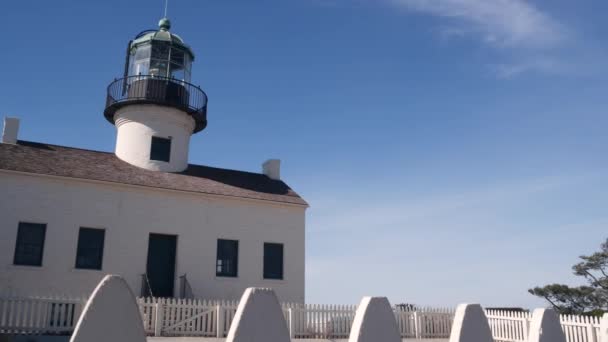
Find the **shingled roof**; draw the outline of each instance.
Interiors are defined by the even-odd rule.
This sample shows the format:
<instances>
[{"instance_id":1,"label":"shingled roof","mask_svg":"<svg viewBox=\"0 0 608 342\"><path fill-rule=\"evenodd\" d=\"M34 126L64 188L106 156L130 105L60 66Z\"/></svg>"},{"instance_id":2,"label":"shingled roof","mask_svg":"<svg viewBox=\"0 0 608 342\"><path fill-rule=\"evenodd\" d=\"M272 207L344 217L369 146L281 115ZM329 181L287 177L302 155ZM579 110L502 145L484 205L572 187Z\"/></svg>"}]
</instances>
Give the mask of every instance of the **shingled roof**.
<instances>
[{"instance_id":1,"label":"shingled roof","mask_svg":"<svg viewBox=\"0 0 608 342\"><path fill-rule=\"evenodd\" d=\"M178 173L170 173L151 171L133 166L119 159L112 153L96 151L25 141L18 141L16 145L0 143L0 169L30 173L108 182L182 191L244 198L301 205L308 204L283 181L274 180L262 174L203 166L190 164L185 171Z\"/></svg>"}]
</instances>

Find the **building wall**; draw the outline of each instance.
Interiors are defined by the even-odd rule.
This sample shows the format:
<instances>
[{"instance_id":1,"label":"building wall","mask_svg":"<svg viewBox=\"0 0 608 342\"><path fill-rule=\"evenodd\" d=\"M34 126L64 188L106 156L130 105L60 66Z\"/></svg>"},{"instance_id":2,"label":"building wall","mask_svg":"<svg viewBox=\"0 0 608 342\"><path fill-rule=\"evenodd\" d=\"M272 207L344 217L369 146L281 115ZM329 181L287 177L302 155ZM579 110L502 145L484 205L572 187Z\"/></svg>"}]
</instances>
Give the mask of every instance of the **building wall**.
<instances>
[{"instance_id":1,"label":"building wall","mask_svg":"<svg viewBox=\"0 0 608 342\"><path fill-rule=\"evenodd\" d=\"M129 105L118 110L114 117L117 131L116 152L117 157L129 163L149 170L169 172L177 172L185 170L188 165L189 141L195 125L194 119L183 111L169 107L154 105ZM167 138L171 140L170 162L166 162L151 160L150 155L151 140L153 136Z\"/></svg>"},{"instance_id":2,"label":"building wall","mask_svg":"<svg viewBox=\"0 0 608 342\"><path fill-rule=\"evenodd\" d=\"M126 279L137 296L141 291L141 276L146 270L148 235L154 233L178 235L176 277L185 273L196 297L238 299L245 289L252 286L274 288L281 301L303 302L305 294L305 207L145 188L23 174L1 171L0 176L1 200L0 207L0 290L25 294L57 294L88 295L105 274L120 274ZM14 266L13 261L18 226L19 222L47 223L47 228L42 267ZM106 229L102 271L74 269L79 227L101 228ZM238 278L222 278L215 275L217 238L239 240ZM284 280L263 280L263 242L284 243ZM176 278L175 295L180 290Z\"/></svg>"}]
</instances>

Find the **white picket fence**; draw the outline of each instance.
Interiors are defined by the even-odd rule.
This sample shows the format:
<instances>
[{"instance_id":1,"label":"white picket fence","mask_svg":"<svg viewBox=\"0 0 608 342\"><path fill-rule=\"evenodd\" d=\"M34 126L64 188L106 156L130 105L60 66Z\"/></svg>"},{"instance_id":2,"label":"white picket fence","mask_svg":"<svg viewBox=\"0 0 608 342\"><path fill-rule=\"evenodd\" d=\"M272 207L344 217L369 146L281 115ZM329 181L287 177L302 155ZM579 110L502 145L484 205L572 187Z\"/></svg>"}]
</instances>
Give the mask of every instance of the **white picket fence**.
<instances>
[{"instance_id":1,"label":"white picket fence","mask_svg":"<svg viewBox=\"0 0 608 342\"><path fill-rule=\"evenodd\" d=\"M223 337L226 335L235 312L238 305L238 301L216 301L185 299L147 298L137 298L144 323L144 328L147 334L157 336L190 336L213 337Z\"/></svg>"},{"instance_id":2,"label":"white picket fence","mask_svg":"<svg viewBox=\"0 0 608 342\"><path fill-rule=\"evenodd\" d=\"M417 339L432 338L445 338L449 337L454 316L455 310L451 308L416 308L416 310L407 309L396 309L395 314L397 322L402 338L413 338Z\"/></svg>"},{"instance_id":3,"label":"white picket fence","mask_svg":"<svg viewBox=\"0 0 608 342\"><path fill-rule=\"evenodd\" d=\"M61 297L20 297L12 296L10 297L0 297L0 333L25 334L35 334L40 333L63 334L70 333L74 328L87 300Z\"/></svg>"},{"instance_id":4,"label":"white picket fence","mask_svg":"<svg viewBox=\"0 0 608 342\"><path fill-rule=\"evenodd\" d=\"M531 318L531 314L528 312L518 312L494 310L486 310L486 314L495 342L526 342L529 331L529 325Z\"/></svg>"},{"instance_id":5,"label":"white picket fence","mask_svg":"<svg viewBox=\"0 0 608 342\"><path fill-rule=\"evenodd\" d=\"M138 298L146 332L150 335L161 336L189 336L218 337L226 337L238 305L238 301L217 301L182 299ZM356 310L356 305L330 305L283 303L282 308L292 338L327 339L348 338ZM399 327L404 338L439 338L449 336L454 312L452 309L418 309L417 311L403 310L396 310L395 314Z\"/></svg>"},{"instance_id":6,"label":"white picket fence","mask_svg":"<svg viewBox=\"0 0 608 342\"><path fill-rule=\"evenodd\" d=\"M602 318L598 317L571 315L561 315L560 319L563 329L568 341L583 342L601 342L601 331L600 327Z\"/></svg>"},{"instance_id":7,"label":"white picket fence","mask_svg":"<svg viewBox=\"0 0 608 342\"><path fill-rule=\"evenodd\" d=\"M492 310L486 310L486 314L493 334L494 340L498 342L525 342L527 339L531 318L531 313L527 312L515 312ZM598 317L570 315L559 315L563 330L569 342L600 342L600 324L602 318Z\"/></svg>"},{"instance_id":8,"label":"white picket fence","mask_svg":"<svg viewBox=\"0 0 608 342\"><path fill-rule=\"evenodd\" d=\"M145 329L149 336L178 336L225 337L236 312L238 301L222 301L181 299L137 298ZM73 330L86 301L81 299L54 297L0 297L0 333L31 334L68 334ZM328 305L283 303L282 308L292 338L325 339L348 338L356 310L356 305ZM419 308L411 310L397 308L394 313L402 337L419 339L432 338L449 338L454 314L454 309ZM526 312L515 312L492 310L485 311L496 342L526 342L532 314ZM562 315L560 319L568 342L599 342L601 318L595 317Z\"/></svg>"}]
</instances>

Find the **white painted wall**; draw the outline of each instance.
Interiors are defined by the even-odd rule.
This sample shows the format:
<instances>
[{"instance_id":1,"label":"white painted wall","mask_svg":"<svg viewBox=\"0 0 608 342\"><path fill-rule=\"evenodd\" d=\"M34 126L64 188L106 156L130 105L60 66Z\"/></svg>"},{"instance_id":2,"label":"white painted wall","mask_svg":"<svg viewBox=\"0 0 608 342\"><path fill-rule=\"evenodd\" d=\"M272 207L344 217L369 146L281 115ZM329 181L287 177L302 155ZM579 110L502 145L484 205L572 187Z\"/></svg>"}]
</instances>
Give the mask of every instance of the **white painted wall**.
<instances>
[{"instance_id":1,"label":"white painted wall","mask_svg":"<svg viewBox=\"0 0 608 342\"><path fill-rule=\"evenodd\" d=\"M0 290L27 294L57 294L88 295L106 273L122 275L137 295L141 287L141 274L145 273L149 233L178 234L176 277L186 272L196 297L238 299L247 287L272 287L281 301L304 302L305 232L305 207L162 190L130 186L88 182L65 178L55 178L0 171L0 187L2 194L0 205ZM47 228L42 267L12 266L18 225L19 221L47 224ZM80 226L106 229L103 271L74 269L76 254L78 231ZM239 239L239 257L238 278L223 278L215 276L217 238ZM284 280L263 280L263 242L284 243ZM174 291L178 291L177 279Z\"/></svg>"},{"instance_id":2,"label":"white painted wall","mask_svg":"<svg viewBox=\"0 0 608 342\"><path fill-rule=\"evenodd\" d=\"M11 144L16 144L18 137L19 128L20 120L17 118L5 117L4 122L4 126L1 141L2 143Z\"/></svg>"},{"instance_id":3,"label":"white painted wall","mask_svg":"<svg viewBox=\"0 0 608 342\"><path fill-rule=\"evenodd\" d=\"M119 158L133 165L154 171L177 172L185 170L188 165L189 142L195 125L194 119L182 111L177 109L158 105L148 104L144 105L129 105L118 110L114 116L117 131L116 154ZM171 139L171 151L170 162L150 160L151 136L155 136Z\"/></svg>"}]
</instances>

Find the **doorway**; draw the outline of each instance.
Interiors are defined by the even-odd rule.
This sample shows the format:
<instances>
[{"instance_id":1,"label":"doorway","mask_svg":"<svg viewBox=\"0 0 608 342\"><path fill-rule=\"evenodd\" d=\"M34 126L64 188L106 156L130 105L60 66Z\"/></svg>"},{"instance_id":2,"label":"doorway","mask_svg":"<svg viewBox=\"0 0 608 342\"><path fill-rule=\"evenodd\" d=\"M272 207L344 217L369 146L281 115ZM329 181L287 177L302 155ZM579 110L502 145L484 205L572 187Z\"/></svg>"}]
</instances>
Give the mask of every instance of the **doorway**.
<instances>
[{"instance_id":1,"label":"doorway","mask_svg":"<svg viewBox=\"0 0 608 342\"><path fill-rule=\"evenodd\" d=\"M146 271L149 284L148 295L156 297L173 297L174 291L175 272L176 260L176 251L177 235L156 234L152 233L149 236L149 240Z\"/></svg>"}]
</instances>

